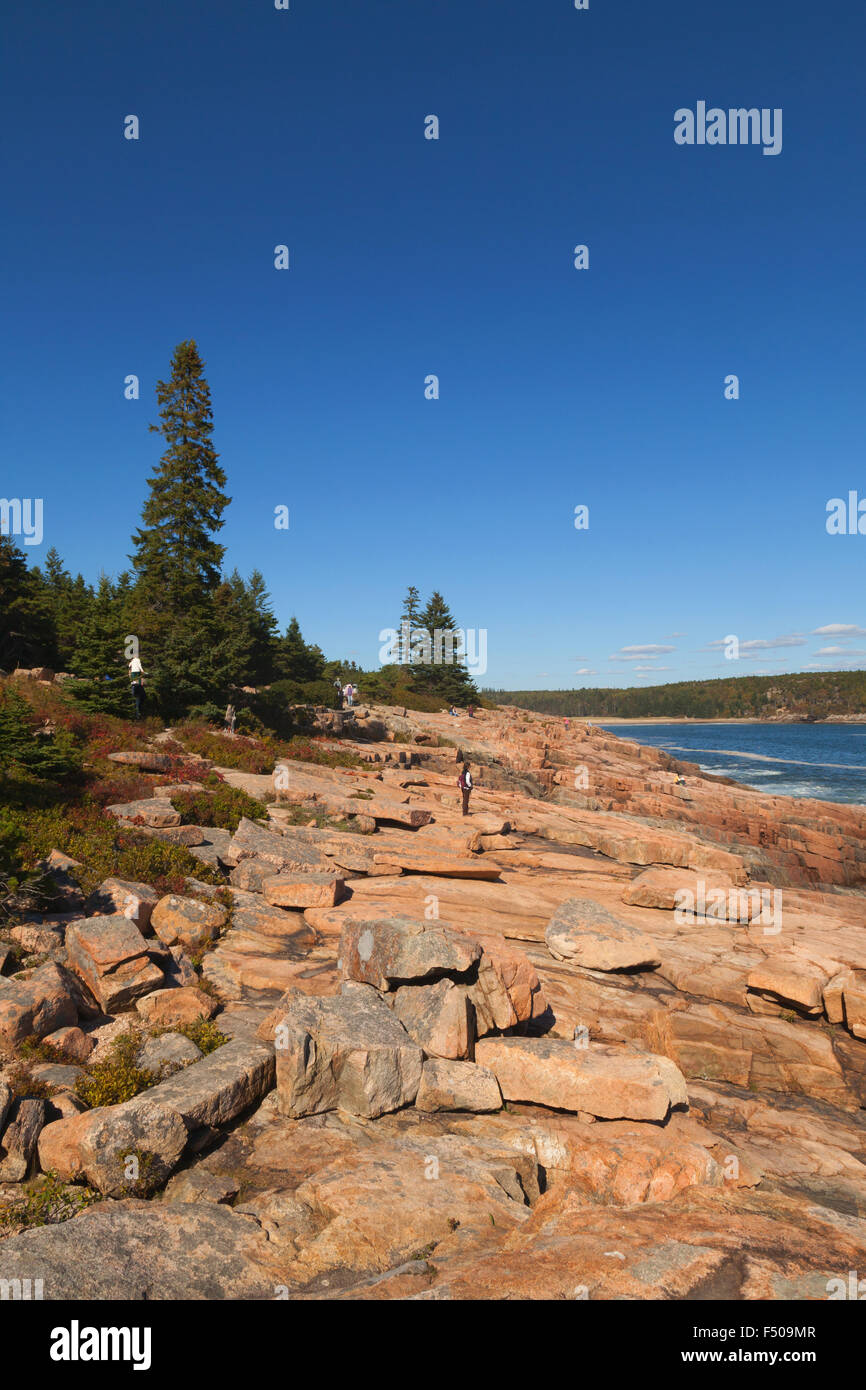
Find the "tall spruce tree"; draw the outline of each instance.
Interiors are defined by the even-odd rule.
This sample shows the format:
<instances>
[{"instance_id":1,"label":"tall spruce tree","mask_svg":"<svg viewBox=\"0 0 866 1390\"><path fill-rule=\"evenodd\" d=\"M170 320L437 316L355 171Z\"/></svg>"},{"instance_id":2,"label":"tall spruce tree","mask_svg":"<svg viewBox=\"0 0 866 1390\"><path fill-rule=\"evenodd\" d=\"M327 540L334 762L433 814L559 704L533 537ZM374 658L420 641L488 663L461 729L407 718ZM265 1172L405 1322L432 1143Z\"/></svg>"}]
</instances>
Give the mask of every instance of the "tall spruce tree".
<instances>
[{"instance_id":1,"label":"tall spruce tree","mask_svg":"<svg viewBox=\"0 0 866 1390\"><path fill-rule=\"evenodd\" d=\"M432 662L413 666L413 687L418 691L434 695L448 703L467 704L478 699L478 691L470 677L464 659L464 649L454 617L440 592L434 591L418 620L418 626L429 633Z\"/></svg>"},{"instance_id":2,"label":"tall spruce tree","mask_svg":"<svg viewBox=\"0 0 866 1390\"><path fill-rule=\"evenodd\" d=\"M420 594L418 588L414 586L409 586L404 600L399 627L400 637L400 644L398 660L401 665L412 665L411 642L411 633L419 625L421 616Z\"/></svg>"},{"instance_id":3,"label":"tall spruce tree","mask_svg":"<svg viewBox=\"0 0 866 1390\"><path fill-rule=\"evenodd\" d=\"M143 526L132 536L136 552L131 556L137 579L131 613L145 669L151 673L151 688L164 712L174 713L222 694L231 677L228 667L220 662L218 633L212 599L221 582L222 547L214 538L223 525L222 515L230 500L223 491L226 479L212 441L213 423L210 392L197 346L193 340L180 343L173 354L169 381L156 383L161 424L149 427L164 438L167 448L149 480L150 493L142 511Z\"/></svg>"}]
</instances>

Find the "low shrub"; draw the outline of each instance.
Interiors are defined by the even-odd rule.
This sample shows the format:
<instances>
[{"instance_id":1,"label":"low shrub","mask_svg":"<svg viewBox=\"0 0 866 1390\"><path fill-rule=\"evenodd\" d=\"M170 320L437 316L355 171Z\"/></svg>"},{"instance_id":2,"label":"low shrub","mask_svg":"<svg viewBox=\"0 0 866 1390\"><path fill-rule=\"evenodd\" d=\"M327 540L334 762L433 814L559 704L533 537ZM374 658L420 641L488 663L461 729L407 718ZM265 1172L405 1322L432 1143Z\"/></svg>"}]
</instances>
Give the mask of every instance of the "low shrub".
<instances>
[{"instance_id":1,"label":"low shrub","mask_svg":"<svg viewBox=\"0 0 866 1390\"><path fill-rule=\"evenodd\" d=\"M102 1200L100 1194L85 1186L72 1186L67 1184L53 1171L49 1171L35 1180L32 1188L21 1197L5 1202L0 1201L0 1229L26 1229L61 1223L73 1218L90 1205Z\"/></svg>"},{"instance_id":2,"label":"low shrub","mask_svg":"<svg viewBox=\"0 0 866 1390\"><path fill-rule=\"evenodd\" d=\"M196 1045L204 1055L209 1055L229 1041L228 1037L220 1031L216 1023L212 1020L201 1018L172 1030L181 1033Z\"/></svg>"},{"instance_id":3,"label":"low shrub","mask_svg":"<svg viewBox=\"0 0 866 1390\"><path fill-rule=\"evenodd\" d=\"M265 805L242 790L222 783L216 791L192 792L178 792L172 796L171 803L180 814L182 824L221 828L234 832L243 817L256 821L267 816Z\"/></svg>"},{"instance_id":4,"label":"low shrub","mask_svg":"<svg viewBox=\"0 0 866 1390\"><path fill-rule=\"evenodd\" d=\"M122 1033L114 1040L108 1057L103 1061L87 1065L86 1073L78 1078L75 1089L77 1094L90 1108L123 1103L156 1084L159 1079L155 1073L136 1064L136 1057L141 1044L136 1033Z\"/></svg>"},{"instance_id":5,"label":"low shrub","mask_svg":"<svg viewBox=\"0 0 866 1390\"><path fill-rule=\"evenodd\" d=\"M20 837L20 853L25 865L31 868L54 848L81 862L84 867L73 874L87 894L107 877L114 876L149 884L162 893L183 893L186 877L194 877L217 886L224 882L223 874L194 857L187 848L156 838L147 837L122 826L98 807L92 805L27 809L10 812L10 820Z\"/></svg>"}]
</instances>

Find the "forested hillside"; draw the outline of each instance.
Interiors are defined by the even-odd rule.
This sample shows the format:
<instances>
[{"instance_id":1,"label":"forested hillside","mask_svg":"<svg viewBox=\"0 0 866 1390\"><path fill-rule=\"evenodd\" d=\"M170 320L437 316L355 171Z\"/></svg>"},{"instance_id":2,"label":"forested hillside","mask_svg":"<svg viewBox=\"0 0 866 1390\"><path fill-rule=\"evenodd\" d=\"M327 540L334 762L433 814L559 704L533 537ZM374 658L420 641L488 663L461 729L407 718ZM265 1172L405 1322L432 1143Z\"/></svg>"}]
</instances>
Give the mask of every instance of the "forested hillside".
<instances>
[{"instance_id":1,"label":"forested hillside","mask_svg":"<svg viewBox=\"0 0 866 1390\"><path fill-rule=\"evenodd\" d=\"M563 716L639 718L647 717L740 718L778 718L818 719L866 713L866 671L838 671L771 676L744 676L702 681L688 681L641 688L506 691L486 689L485 696L496 703L514 705L543 713Z\"/></svg>"}]
</instances>

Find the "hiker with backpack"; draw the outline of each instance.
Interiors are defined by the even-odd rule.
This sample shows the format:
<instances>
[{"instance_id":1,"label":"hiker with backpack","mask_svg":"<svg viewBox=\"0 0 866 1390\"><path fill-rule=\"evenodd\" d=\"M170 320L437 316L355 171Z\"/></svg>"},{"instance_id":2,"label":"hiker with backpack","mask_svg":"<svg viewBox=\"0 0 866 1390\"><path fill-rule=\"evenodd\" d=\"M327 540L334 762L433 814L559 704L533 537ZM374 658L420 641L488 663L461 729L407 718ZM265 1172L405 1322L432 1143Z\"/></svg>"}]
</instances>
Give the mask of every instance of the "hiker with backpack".
<instances>
[{"instance_id":1,"label":"hiker with backpack","mask_svg":"<svg viewBox=\"0 0 866 1390\"><path fill-rule=\"evenodd\" d=\"M474 786L470 769L470 763L466 760L463 764L458 780L458 785L462 794L462 815L465 816L469 814L469 798Z\"/></svg>"}]
</instances>

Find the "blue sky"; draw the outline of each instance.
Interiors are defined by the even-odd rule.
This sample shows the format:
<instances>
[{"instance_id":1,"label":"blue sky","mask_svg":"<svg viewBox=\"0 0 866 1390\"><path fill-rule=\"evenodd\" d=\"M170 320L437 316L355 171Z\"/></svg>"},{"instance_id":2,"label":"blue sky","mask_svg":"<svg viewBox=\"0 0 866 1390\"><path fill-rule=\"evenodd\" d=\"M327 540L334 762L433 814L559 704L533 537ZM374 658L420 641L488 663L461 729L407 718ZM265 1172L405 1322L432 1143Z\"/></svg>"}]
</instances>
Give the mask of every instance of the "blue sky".
<instances>
[{"instance_id":1,"label":"blue sky","mask_svg":"<svg viewBox=\"0 0 866 1390\"><path fill-rule=\"evenodd\" d=\"M592 0L586 12L564 0L292 0L288 13L267 0L90 0L86 7L11 1L5 22L2 262L7 286L2 354L2 495L44 498L44 544L26 548L37 564L50 544L89 579L124 568L160 439L146 430L176 342L196 338L213 388L215 439L233 500L222 535L229 568L263 570L282 624L293 614L329 655L376 664L380 630L396 623L406 585L442 590L463 627L487 630L486 684L513 688L632 684L754 672L866 665L865 535L827 535L827 500L866 490L863 445L864 362L862 7L767 0L696 6L693 0ZM783 151L770 158L755 146L677 146L673 113L697 105L783 109ZM141 400L123 399L127 374L140 376ZM274 269L275 245L289 245L291 269ZM140 140L123 139L126 115L140 117ZM573 268L574 245L589 246L589 270ZM737 635L739 663L712 645ZM273 528L275 506L289 506L290 530ZM427 115L440 117L439 141L423 138ZM740 399L724 399L725 376L739 376ZM424 399L427 375L440 377L440 399ZM574 529L575 506L589 507L589 529Z\"/></svg>"}]
</instances>

